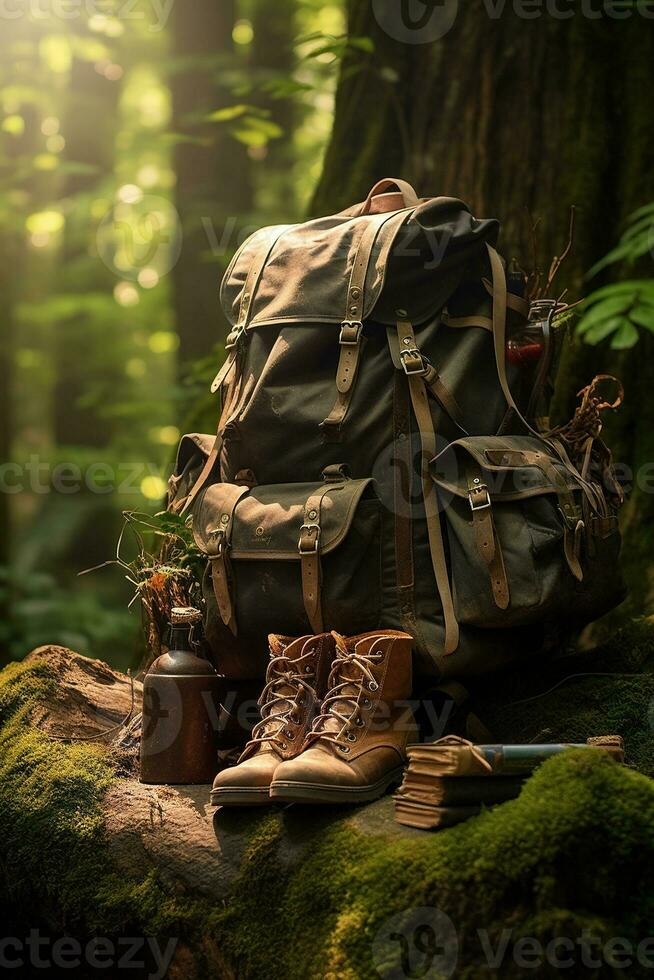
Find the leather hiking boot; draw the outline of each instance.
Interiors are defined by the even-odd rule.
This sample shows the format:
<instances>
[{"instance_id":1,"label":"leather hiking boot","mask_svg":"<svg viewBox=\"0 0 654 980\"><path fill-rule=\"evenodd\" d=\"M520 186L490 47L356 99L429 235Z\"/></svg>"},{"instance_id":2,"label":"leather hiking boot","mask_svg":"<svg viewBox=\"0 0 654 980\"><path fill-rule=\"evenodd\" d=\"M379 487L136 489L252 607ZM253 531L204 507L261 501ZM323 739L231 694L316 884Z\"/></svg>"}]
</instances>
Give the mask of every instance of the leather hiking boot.
<instances>
[{"instance_id":1,"label":"leather hiking boot","mask_svg":"<svg viewBox=\"0 0 654 980\"><path fill-rule=\"evenodd\" d=\"M211 794L211 803L215 805L253 805L269 803L269 787L275 771L281 761L291 759L300 752L327 688L327 681L336 643L330 633L316 636L306 636L296 639L274 635L269 636L270 656L265 685L259 699L261 718L252 731L252 735L236 765L222 771L216 776Z\"/></svg>"},{"instance_id":2,"label":"leather hiking boot","mask_svg":"<svg viewBox=\"0 0 654 980\"><path fill-rule=\"evenodd\" d=\"M381 796L389 786L401 781L406 758L406 742L416 740L416 728L409 702L412 692L412 636L401 632L381 630L346 639L335 633L336 651L329 679L329 689L307 739L305 750L295 758L282 762L276 769L270 791L272 801L312 803L353 803L373 800Z\"/></svg>"}]
</instances>

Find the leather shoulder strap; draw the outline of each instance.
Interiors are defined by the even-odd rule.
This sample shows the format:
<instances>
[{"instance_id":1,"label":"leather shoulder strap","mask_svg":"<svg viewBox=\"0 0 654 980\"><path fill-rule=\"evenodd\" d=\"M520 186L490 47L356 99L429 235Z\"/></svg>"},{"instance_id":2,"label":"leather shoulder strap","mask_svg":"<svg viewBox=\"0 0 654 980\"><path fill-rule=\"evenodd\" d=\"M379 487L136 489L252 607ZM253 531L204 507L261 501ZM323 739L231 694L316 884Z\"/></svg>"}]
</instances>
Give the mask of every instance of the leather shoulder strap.
<instances>
[{"instance_id":1,"label":"leather shoulder strap","mask_svg":"<svg viewBox=\"0 0 654 980\"><path fill-rule=\"evenodd\" d=\"M226 346L228 357L211 385L212 394L219 390L236 363L240 341L247 327L251 316L253 300L265 266L276 243L283 234L292 225L280 225L270 229L270 233L264 236L254 256L247 274L239 307L238 321L227 339ZM214 444L203 468L191 490L182 508L181 513L188 511L200 491L210 476L219 458L222 447L222 428L219 422Z\"/></svg>"}]
</instances>

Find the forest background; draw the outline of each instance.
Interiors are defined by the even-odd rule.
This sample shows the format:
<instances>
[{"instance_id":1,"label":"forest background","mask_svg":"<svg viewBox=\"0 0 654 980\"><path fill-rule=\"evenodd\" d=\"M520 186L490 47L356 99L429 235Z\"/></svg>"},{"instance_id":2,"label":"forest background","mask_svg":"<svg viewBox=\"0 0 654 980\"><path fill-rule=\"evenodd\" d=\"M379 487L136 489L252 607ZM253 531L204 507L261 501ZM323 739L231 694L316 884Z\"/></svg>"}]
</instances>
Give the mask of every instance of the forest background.
<instances>
[{"instance_id":1,"label":"forest background","mask_svg":"<svg viewBox=\"0 0 654 980\"><path fill-rule=\"evenodd\" d=\"M243 237L264 225L332 212L363 198L379 176L406 176L422 194L460 196L476 214L501 218L503 254L533 264L532 223L537 218L537 259L545 271L566 243L571 205L576 208L574 245L556 284L570 301L596 291L566 351L554 408L558 418L570 416L577 390L599 371L613 371L625 380L626 407L609 425L609 435L631 491L623 517L630 596L621 617L648 610L654 585L651 560L654 476L654 207L654 135L649 100L654 73L654 10L637 3L569 5L424 4L409 6L377 0L324 3L319 0L168 0L1 0L0 16L0 659L18 659L40 643L58 643L125 667L139 659L140 620L137 608L126 609L133 591L115 566L80 578L78 572L112 558L125 510L158 511L181 431L213 431L217 407L207 389L222 358L226 324L218 305L218 283Z\"/></svg>"}]
</instances>

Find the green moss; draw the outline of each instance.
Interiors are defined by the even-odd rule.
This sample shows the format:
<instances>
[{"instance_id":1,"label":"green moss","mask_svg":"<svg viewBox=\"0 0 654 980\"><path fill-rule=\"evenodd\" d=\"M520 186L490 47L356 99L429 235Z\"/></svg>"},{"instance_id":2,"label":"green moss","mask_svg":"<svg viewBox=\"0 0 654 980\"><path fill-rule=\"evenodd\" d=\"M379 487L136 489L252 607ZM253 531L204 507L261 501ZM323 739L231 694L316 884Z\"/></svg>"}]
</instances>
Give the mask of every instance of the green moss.
<instances>
[{"instance_id":1,"label":"green moss","mask_svg":"<svg viewBox=\"0 0 654 980\"><path fill-rule=\"evenodd\" d=\"M480 713L497 740L518 742L543 741L584 742L590 735L619 734L624 736L628 762L643 773L654 776L654 619L643 617L628 624L599 647L582 654L545 665L540 661L521 671L517 669L486 682L478 695Z\"/></svg>"},{"instance_id":2,"label":"green moss","mask_svg":"<svg viewBox=\"0 0 654 980\"><path fill-rule=\"evenodd\" d=\"M392 841L362 836L347 823L343 814L330 821L318 814L304 859L299 866L287 866L280 858L280 839L289 832L283 816L267 818L245 864L238 887L218 926L218 940L245 976L264 976L275 963L275 975L291 978L318 977L359 978L376 976L375 957L385 950L374 941L391 917L399 916L391 930L410 929L412 909L434 907L450 917L460 938L458 976L479 976L484 954L476 930L487 930L490 944L496 946L505 927L513 930L505 962L497 971L483 972L483 976L521 976L511 957L512 942L527 934L545 942L554 935L577 937L585 927L598 937L624 936L636 943L647 935L654 901L644 868L654 857L654 785L647 778L620 767L597 752L572 751L547 763L528 783L520 798L451 830ZM400 942L386 949L388 976L399 976Z\"/></svg>"},{"instance_id":3,"label":"green moss","mask_svg":"<svg viewBox=\"0 0 654 980\"><path fill-rule=\"evenodd\" d=\"M105 832L105 819L102 804L105 792L116 779L117 760L102 747L86 743L68 744L50 739L29 725L30 712L56 691L57 679L47 661L25 664L11 664L0 675L0 825L3 829L0 845L2 872L2 896L14 922L34 924L35 908L53 930L79 928L84 932L110 934L134 925L144 934L186 936L199 919L197 905L170 894L149 868L135 868L131 877L114 867Z\"/></svg>"},{"instance_id":4,"label":"green moss","mask_svg":"<svg viewBox=\"0 0 654 980\"><path fill-rule=\"evenodd\" d=\"M0 676L0 819L3 829L0 850L5 895L25 924L34 923L34 908L50 926L79 934L173 935L209 961L216 949L239 977L360 979L400 975L401 938L413 944L416 909L437 909L451 919L458 941L457 977L522 978L525 970L513 961L514 944L522 937L535 937L541 944L556 936L579 937L585 929L602 940L619 935L635 944L647 936L654 909L648 871L654 865L654 782L596 752L571 751L549 761L529 780L519 798L458 827L438 833L363 833L347 809L290 808L242 815L235 822L246 838L239 876L220 904L212 904L161 877L149 866L135 866L128 875L114 866L104 826L103 795L117 778L114 759L100 747L53 742L29 727L29 711L52 692L53 679L46 665L13 665ZM610 687L593 695L564 686L541 716L552 726L592 724L594 731L605 731L628 717L646 755L645 731L654 649L652 625L646 620L635 623L596 653L596 670L619 666L639 674L634 688ZM487 966L478 930L485 930L490 946L508 943L499 967ZM538 681L536 670L530 681L503 681L512 696ZM510 723L525 725L537 701L530 708ZM564 694L576 697L555 712ZM597 972L597 977L614 975L608 965ZM595 716L583 705L591 699Z\"/></svg>"}]
</instances>

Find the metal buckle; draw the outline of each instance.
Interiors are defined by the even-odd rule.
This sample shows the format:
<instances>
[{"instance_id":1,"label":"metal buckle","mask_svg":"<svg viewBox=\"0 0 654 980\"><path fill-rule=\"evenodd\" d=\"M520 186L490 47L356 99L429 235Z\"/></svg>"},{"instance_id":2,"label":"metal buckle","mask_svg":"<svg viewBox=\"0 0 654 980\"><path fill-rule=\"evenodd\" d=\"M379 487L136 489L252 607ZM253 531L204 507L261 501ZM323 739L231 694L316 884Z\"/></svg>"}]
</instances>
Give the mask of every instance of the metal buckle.
<instances>
[{"instance_id":1,"label":"metal buckle","mask_svg":"<svg viewBox=\"0 0 654 980\"><path fill-rule=\"evenodd\" d=\"M343 346L357 346L360 340L360 334L363 327L362 321L344 320L341 324L341 328L339 336L339 344ZM354 339L345 339L348 331L354 331Z\"/></svg>"},{"instance_id":2,"label":"metal buckle","mask_svg":"<svg viewBox=\"0 0 654 980\"><path fill-rule=\"evenodd\" d=\"M220 527L208 529L207 533L212 538L217 539L216 554L208 556L211 558L219 558L223 557L227 550L226 531L225 526L218 526Z\"/></svg>"},{"instance_id":3,"label":"metal buckle","mask_svg":"<svg viewBox=\"0 0 654 980\"><path fill-rule=\"evenodd\" d=\"M422 354L418 348L411 348L409 349L404 349L400 351L400 358L404 372L407 376L424 375L427 373L428 367ZM420 368L408 368L407 361L411 359L420 359Z\"/></svg>"},{"instance_id":4,"label":"metal buckle","mask_svg":"<svg viewBox=\"0 0 654 980\"><path fill-rule=\"evenodd\" d=\"M473 488L468 491L468 498L471 510L474 512L491 507L491 500L488 488L485 484L481 484ZM475 495L482 492L485 494L485 501L479 504L475 499Z\"/></svg>"},{"instance_id":5,"label":"metal buckle","mask_svg":"<svg viewBox=\"0 0 654 980\"><path fill-rule=\"evenodd\" d=\"M298 550L300 555L317 553L319 549L319 543L321 535L321 528L319 524L315 523L308 523L302 525L300 529L300 538L298 544ZM313 548L309 549L303 548L303 531L310 532L316 530L316 537Z\"/></svg>"},{"instance_id":6,"label":"metal buckle","mask_svg":"<svg viewBox=\"0 0 654 980\"><path fill-rule=\"evenodd\" d=\"M240 324L235 326L226 339L225 344L225 350L228 351L238 346L242 339L245 333L245 327Z\"/></svg>"}]
</instances>

